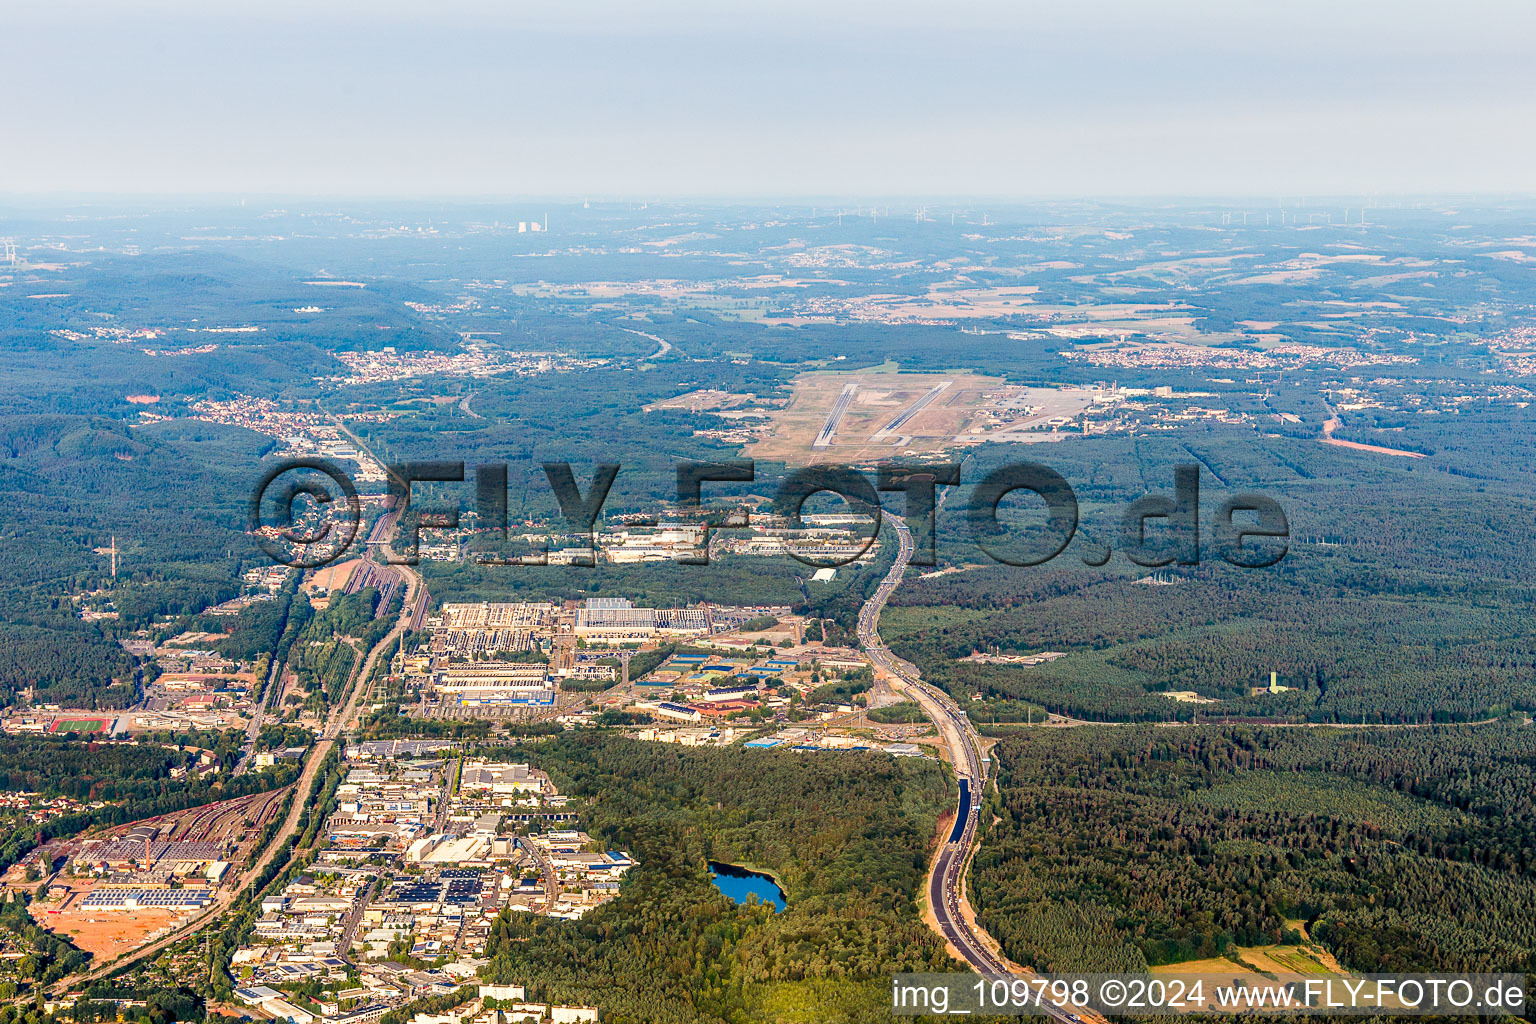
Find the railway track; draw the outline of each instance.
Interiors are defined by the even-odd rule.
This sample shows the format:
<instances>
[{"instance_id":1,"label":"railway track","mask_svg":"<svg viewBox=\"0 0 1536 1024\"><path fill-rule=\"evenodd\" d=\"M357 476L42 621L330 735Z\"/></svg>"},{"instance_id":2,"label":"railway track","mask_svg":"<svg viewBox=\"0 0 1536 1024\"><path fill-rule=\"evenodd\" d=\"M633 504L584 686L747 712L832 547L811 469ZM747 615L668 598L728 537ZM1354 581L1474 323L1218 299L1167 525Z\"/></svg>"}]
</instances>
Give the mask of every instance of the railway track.
<instances>
[{"instance_id":1,"label":"railway track","mask_svg":"<svg viewBox=\"0 0 1536 1024\"><path fill-rule=\"evenodd\" d=\"M330 751L355 721L358 707L377 659L390 648L415 617L417 592L421 585L421 577L407 566L397 565L406 582L406 599L395 626L355 665L346 685L347 701L332 712L323 731L306 756L300 776L292 786L295 797L290 803L287 817L249 868L241 874L236 884L220 892L212 904L156 940L105 963L94 965L84 972L59 980L52 989L60 993L119 972L166 949L218 920L260 877L297 829L322 765ZM387 542L383 545L386 555L392 554ZM398 518L398 512L388 514L385 519Z\"/></svg>"}]
</instances>

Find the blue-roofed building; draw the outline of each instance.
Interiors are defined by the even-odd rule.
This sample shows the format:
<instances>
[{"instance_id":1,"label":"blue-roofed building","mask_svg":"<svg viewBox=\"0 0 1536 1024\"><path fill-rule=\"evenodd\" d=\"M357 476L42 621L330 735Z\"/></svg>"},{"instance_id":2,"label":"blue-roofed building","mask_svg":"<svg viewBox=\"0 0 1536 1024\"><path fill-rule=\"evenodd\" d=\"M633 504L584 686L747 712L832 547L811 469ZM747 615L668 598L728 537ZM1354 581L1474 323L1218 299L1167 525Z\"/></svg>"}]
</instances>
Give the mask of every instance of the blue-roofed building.
<instances>
[{"instance_id":1,"label":"blue-roofed building","mask_svg":"<svg viewBox=\"0 0 1536 1024\"><path fill-rule=\"evenodd\" d=\"M697 722L702 719L701 713L696 709L685 705L672 702L663 702L658 704L651 710L655 713L667 718L678 719L686 721Z\"/></svg>"},{"instance_id":2,"label":"blue-roofed building","mask_svg":"<svg viewBox=\"0 0 1536 1024\"><path fill-rule=\"evenodd\" d=\"M713 703L728 701L755 698L758 692L756 685L743 685L711 689L704 694L703 698L706 702Z\"/></svg>"},{"instance_id":3,"label":"blue-roofed building","mask_svg":"<svg viewBox=\"0 0 1536 1024\"><path fill-rule=\"evenodd\" d=\"M465 707L515 706L552 706L555 702L555 692L552 688L544 690L526 690L502 693L491 693L473 696L460 696L458 703Z\"/></svg>"},{"instance_id":4,"label":"blue-roofed building","mask_svg":"<svg viewBox=\"0 0 1536 1024\"><path fill-rule=\"evenodd\" d=\"M766 749L778 746L784 741L776 737L769 737L748 741L742 745L748 748Z\"/></svg>"}]
</instances>

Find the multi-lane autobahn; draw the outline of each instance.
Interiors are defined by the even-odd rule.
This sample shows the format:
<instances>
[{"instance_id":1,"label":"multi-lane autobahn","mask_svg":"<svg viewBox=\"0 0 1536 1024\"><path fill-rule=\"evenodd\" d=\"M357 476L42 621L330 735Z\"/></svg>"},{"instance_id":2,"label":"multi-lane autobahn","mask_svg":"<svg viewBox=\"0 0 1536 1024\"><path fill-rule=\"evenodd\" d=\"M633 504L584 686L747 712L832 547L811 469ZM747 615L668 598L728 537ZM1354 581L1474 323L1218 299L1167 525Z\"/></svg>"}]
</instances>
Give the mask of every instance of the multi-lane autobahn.
<instances>
[{"instance_id":1,"label":"multi-lane autobahn","mask_svg":"<svg viewBox=\"0 0 1536 1024\"><path fill-rule=\"evenodd\" d=\"M942 935L973 969L982 974L1007 974L1015 970L980 937L961 912L960 894L967 861L976 838L980 799L986 785L990 762L982 753L979 736L967 716L948 694L924 682L917 667L895 656L881 641L878 630L879 616L890 595L902 581L914 549L912 534L902 518L882 511L884 525L896 530L899 540L897 558L876 591L862 607L857 625L860 642L878 670L891 674L932 720L948 748L959 787L957 816L932 865L928 882L928 898ZM1075 1012L1045 1004L1042 1008L1057 1021L1076 1022L1089 1015L1080 1009Z\"/></svg>"},{"instance_id":2,"label":"multi-lane autobahn","mask_svg":"<svg viewBox=\"0 0 1536 1024\"><path fill-rule=\"evenodd\" d=\"M896 678L935 724L949 751L960 793L956 819L942 849L935 860L929 880L929 898L942 934L979 973L1003 973L1008 968L976 935L960 913L959 894L965 862L975 835L979 797L985 786L987 764L982 758L979 739L967 717L949 696L923 682L916 667L895 656L881 641L878 631L879 616L890 595L901 582L913 551L913 538L904 520L886 511L883 524L897 531L899 543L896 559L886 577L860 611L858 630L860 641L876 668Z\"/></svg>"}]
</instances>

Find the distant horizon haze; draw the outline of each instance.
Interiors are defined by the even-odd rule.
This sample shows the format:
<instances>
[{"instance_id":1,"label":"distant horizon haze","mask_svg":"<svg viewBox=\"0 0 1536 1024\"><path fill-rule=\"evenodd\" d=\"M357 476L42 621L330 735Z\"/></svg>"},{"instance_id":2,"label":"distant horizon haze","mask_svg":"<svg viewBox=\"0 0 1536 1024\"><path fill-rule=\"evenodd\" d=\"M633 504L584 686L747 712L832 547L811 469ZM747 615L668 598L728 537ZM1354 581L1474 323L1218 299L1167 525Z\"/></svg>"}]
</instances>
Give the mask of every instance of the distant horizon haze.
<instances>
[{"instance_id":1,"label":"distant horizon haze","mask_svg":"<svg viewBox=\"0 0 1536 1024\"><path fill-rule=\"evenodd\" d=\"M1451 8L1418 0L1268 5L1247 2L1094 0L1072 5L973 3L941 7L902 1L714 5L693 0L427 4L237 0L216 7L152 0L131 10L97 0L25 0L9 6L0 43L12 96L0 118L0 195L221 195L473 199L546 196L704 199L934 196L960 199L1153 198L1243 195L1528 195L1536 124L1536 5L1509 0L1477 0Z\"/></svg>"}]
</instances>

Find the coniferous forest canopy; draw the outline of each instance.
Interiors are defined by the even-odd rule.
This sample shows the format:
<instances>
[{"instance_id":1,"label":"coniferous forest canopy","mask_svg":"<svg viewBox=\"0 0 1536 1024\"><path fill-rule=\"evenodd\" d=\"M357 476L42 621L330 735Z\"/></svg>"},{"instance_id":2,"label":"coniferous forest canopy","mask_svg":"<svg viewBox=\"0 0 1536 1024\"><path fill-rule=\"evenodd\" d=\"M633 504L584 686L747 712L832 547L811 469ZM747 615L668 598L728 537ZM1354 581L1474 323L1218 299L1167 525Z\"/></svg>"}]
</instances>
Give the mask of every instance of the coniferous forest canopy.
<instances>
[{"instance_id":1,"label":"coniferous forest canopy","mask_svg":"<svg viewBox=\"0 0 1536 1024\"><path fill-rule=\"evenodd\" d=\"M1004 739L994 749L1001 771L987 810L995 815L973 867L981 920L1017 962L1046 970L1118 971L1235 954L1239 948L1298 941L1303 934L1323 944L1345 967L1365 973L1529 970L1536 961L1536 832L1536 738L1529 726L1341 731L1325 728L1201 727L1043 730Z\"/></svg>"},{"instance_id":2,"label":"coniferous forest canopy","mask_svg":"<svg viewBox=\"0 0 1536 1024\"><path fill-rule=\"evenodd\" d=\"M985 242L923 226L847 227L837 243L910 253L913 267L838 266L838 282L742 294L723 284L714 303L632 297L633 311L673 348L651 361L653 344L574 284L597 276L644 278L648 265L628 256L535 247L517 279L545 281L459 307L445 299L500 258L489 239L466 233L447 277L412 279L409 269L432 240L369 241L310 213L286 213L292 224L322 224L321 236L240 242L169 239L136 257L105 252L19 273L1 298L5 381L0 412L0 489L17 513L0 526L7 563L0 688L66 706L116 708L132 702L132 664L97 641L198 612L237 593L239 572L264 560L243 533L245 498L277 439L193 408L246 395L300 411L363 414L352 427L384 457L506 461L512 518L557 514L539 462L623 462L605 511L652 511L671 494L674 460L737 457L739 446L708 436L722 421L708 412L644 407L694 389L771 395L836 352L838 370L894 364L915 372L962 366L1024 384L1158 386L1210 396L1195 402L1148 398L1141 428L1038 445L985 445L960 452L968 481L1009 459L1042 458L1071 482L1083 507L1079 539L1059 561L1035 570L993 565L972 546L957 500L940 517L941 559L988 566L903 587L890 623L903 654L957 691L984 692L987 720L1010 720L1028 705L1091 720L1192 716L1156 692L1183 689L1221 699L1223 713L1327 721L1473 721L1531 707L1532 656L1519 624L1527 603L1532 416L1517 355L1529 274L1486 256L1471 273L1450 262L1411 281L1386 280L1376 263L1457 259L1464 242L1436 209L1386 211L1371 227L1330 244L1366 247L1372 260L1322 262L1323 275L1277 282L1149 258L1152 250L1258 253L1268 262L1315 261L1314 235L1205 230L1198 208L1150 217L1130 209L1027 210ZM952 275L926 262L968 252L975 287L1021 282L1056 321L1128 292L1150 302L1174 286L1215 366L1097 362L1018 312L998 317L997 333L961 334L952 324L815 321L781 326L765 317L878 289L914 296ZM1138 571L1117 557L1100 574L1080 564L1087 543L1113 538L1119 512L1138 496L1169 491L1178 464L1199 465L1206 514L1227 494L1257 489L1278 499L1291 522L1291 555L1269 571L1237 571L1210 557L1166 587L1126 588ZM750 591L763 603L801 601L797 563L730 565L677 573L664 566L518 572L466 562L429 564L441 597L621 592L656 604ZM505 348L569 353L573 362L555 373L349 381L339 356L389 347L401 353L460 352L459 330L479 329ZM975 646L1067 650L1073 657L1028 671L953 663ZM677 212L768 245L832 230L819 220L766 229L722 214ZM397 275L356 289L305 286L317 261L353 272L380 261ZM646 237L619 212L567 212L584 238ZM1051 220L1115 222L1130 239L1029 233ZM1528 211L1483 210L1469 229L1491 238L1517 233ZM707 279L739 275L707 252L687 252L668 271ZM1317 347L1318 359L1244 369L1275 344ZM119 618L84 624L79 594L104 589ZM1426 456L1373 456L1317 443L1327 418L1332 437ZM1252 703L1245 694L1273 671L1292 691ZM177 231L175 216L143 210L134 232ZM125 572L113 581L96 549L116 535ZM1146 419L1188 405L1226 412L1157 422ZM757 467L767 493L782 463L768 458ZM16 224L44 234L53 222L35 213ZM248 333L200 335L201 325L256 328ZM1106 332L1114 342L1135 345L1135 325ZM1346 320L1316 319L1329 307L1357 310ZM133 330L160 331L159 340L126 340ZM103 243L122 229L97 225Z\"/></svg>"},{"instance_id":3,"label":"coniferous forest canopy","mask_svg":"<svg viewBox=\"0 0 1536 1024\"><path fill-rule=\"evenodd\" d=\"M602 1002L613 1020L748 1021L836 1009L840 1020L880 1020L889 1015L885 987L892 972L946 970L955 966L917 912L925 867L934 836L931 823L949 799L944 777L936 766L872 753L837 753L807 759L790 752L710 750L603 738L548 740L515 753L532 757L586 807L588 828L612 847L632 851L646 867L615 902L589 914L574 926L517 912L504 915L493 930L491 978L528 984L539 999ZM707 861L746 864L771 873L786 893L787 908L777 913L761 905L737 906L710 887Z\"/></svg>"},{"instance_id":4,"label":"coniferous forest canopy","mask_svg":"<svg viewBox=\"0 0 1536 1024\"><path fill-rule=\"evenodd\" d=\"M754 459L753 481L709 481L704 503L771 511L783 476L816 460L954 462L963 484L940 490L935 564L911 567L879 616L879 635L994 741L967 897L1008 958L1043 971L1138 970L1300 943L1354 971L1536 971L1536 645L1530 625L1536 590L1536 204L1384 201L1365 222L1233 215L1222 203L1052 203L871 218L808 205L554 204L547 233L515 229L534 214L502 204L252 202L251 206L77 203L0 206L0 230L19 254L0 271L0 790L19 795L0 865L17 870L39 843L288 785L344 694L404 607L400 589L376 578L346 594L272 581L248 518L253 485L282 459L323 450L339 466L461 460L465 481L417 484L408 523L439 505L461 510L461 529L422 532L428 604L627 598L639 606L750 605L750 629L801 615L807 642L859 649L859 616L897 555L894 531L828 581L791 557L724 551L702 566L663 561L534 566L485 561L575 543L543 464L568 461L583 493L599 463L621 465L597 527L676 515L678 463ZM626 738L651 717L612 709L581 722L412 717L389 655L422 651L426 634L414 629L377 659L352 739L432 738L548 771L602 847L636 855L618 897L572 922L508 911L495 921L483 980L527 985L533 998L600 1005L609 1021L881 1020L891 972L960 969L921 914L926 872L956 804L951 766L925 757L739 748L789 722L752 723L729 747L685 747ZM1059 557L1043 565L1006 565L986 553L1040 537L1039 504L1018 491L1002 503L998 530L972 533L973 484L1021 460L1049 465L1075 492L1078 529ZM1199 480L1198 564L1133 563L1121 515L1192 468ZM871 425L901 414L911 374L950 382L932 407L945 424L879 445L812 446L836 393L854 387ZM1248 544L1285 557L1254 569L1227 562L1216 515L1226 499L1259 493L1285 511L1286 538ZM182 654L218 708L249 699L273 712L264 729L203 727L152 684ZM340 773L335 752L299 804L301 831L259 881L287 881L323 849ZM198 1016L234 979L198 960L205 981L111 989L156 1024ZM787 894L785 911L731 903L709 884L711 859L769 871ZM80 950L31 931L13 902L0 922L37 951L17 995L81 966ZM871 672L818 674L803 703L858 706L879 692ZM476 470L505 466L507 538L479 516ZM894 700L855 727L901 727L927 743L925 711ZM628 663L638 677L691 647L676 639ZM364 483L363 537L380 518L383 483ZM218 922L231 937L259 916L245 904ZM130 727L144 715L181 715L173 731ZM278 763L234 776L246 747ZM0 1024L42 1022L36 1007L0 1011ZM561 692L601 696L614 681L595 678ZM1167 551L1176 531L1155 522L1146 543ZM29 817L50 799L72 802L56 816ZM86 1000L78 1018L117 1018Z\"/></svg>"}]
</instances>

